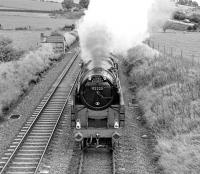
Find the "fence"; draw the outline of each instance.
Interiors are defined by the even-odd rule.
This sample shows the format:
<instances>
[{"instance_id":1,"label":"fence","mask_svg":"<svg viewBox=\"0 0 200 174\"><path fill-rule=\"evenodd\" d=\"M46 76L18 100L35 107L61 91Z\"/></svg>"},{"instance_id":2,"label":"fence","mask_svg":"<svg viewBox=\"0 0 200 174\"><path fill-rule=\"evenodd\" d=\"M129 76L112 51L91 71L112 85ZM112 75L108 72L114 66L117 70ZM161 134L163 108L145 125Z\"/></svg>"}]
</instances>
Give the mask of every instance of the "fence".
<instances>
[{"instance_id":1,"label":"fence","mask_svg":"<svg viewBox=\"0 0 200 174\"><path fill-rule=\"evenodd\" d=\"M150 39L149 39L145 41L146 44L152 48L157 50L162 53L164 57L181 58L185 60L190 61L193 63L197 63L200 64L200 56L198 55L188 53L191 51L189 51L180 49L180 48L171 47L164 45L166 44L161 44Z\"/></svg>"}]
</instances>

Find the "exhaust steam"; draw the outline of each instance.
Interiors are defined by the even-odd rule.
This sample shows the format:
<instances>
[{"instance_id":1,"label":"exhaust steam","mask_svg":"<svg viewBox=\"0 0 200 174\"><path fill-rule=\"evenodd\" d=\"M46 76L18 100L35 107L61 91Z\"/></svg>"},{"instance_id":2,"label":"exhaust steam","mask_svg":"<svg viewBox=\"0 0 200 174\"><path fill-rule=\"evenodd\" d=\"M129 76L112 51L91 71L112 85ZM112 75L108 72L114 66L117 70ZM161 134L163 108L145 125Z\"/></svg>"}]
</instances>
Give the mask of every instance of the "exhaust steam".
<instances>
[{"instance_id":1,"label":"exhaust steam","mask_svg":"<svg viewBox=\"0 0 200 174\"><path fill-rule=\"evenodd\" d=\"M168 0L127 0L91 0L88 10L79 25L78 32L79 32L81 49L82 51L82 59L86 62L92 59L94 64L100 65L102 58L107 56L110 52L121 53L126 54L128 50L136 46L141 44L149 35L149 31L156 27L161 26L171 15L173 10L174 4Z\"/></svg>"}]
</instances>

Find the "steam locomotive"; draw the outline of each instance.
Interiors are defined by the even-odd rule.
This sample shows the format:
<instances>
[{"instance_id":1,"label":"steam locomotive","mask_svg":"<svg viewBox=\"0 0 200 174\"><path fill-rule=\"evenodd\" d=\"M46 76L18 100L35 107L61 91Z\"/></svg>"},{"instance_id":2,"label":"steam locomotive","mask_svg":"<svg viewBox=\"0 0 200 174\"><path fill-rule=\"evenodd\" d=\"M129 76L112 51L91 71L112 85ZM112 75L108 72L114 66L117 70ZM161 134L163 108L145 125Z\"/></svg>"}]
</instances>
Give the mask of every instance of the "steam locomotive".
<instances>
[{"instance_id":1,"label":"steam locomotive","mask_svg":"<svg viewBox=\"0 0 200 174\"><path fill-rule=\"evenodd\" d=\"M71 122L74 129L74 133L75 141L81 143L81 147L92 146L100 147L101 146L112 146L120 137L124 126L125 116L125 112L123 96L119 78L118 67L117 63L113 57L109 57L104 59L96 66L91 60L86 63L82 63L81 68L81 72L78 79L72 101L71 114Z\"/></svg>"}]
</instances>

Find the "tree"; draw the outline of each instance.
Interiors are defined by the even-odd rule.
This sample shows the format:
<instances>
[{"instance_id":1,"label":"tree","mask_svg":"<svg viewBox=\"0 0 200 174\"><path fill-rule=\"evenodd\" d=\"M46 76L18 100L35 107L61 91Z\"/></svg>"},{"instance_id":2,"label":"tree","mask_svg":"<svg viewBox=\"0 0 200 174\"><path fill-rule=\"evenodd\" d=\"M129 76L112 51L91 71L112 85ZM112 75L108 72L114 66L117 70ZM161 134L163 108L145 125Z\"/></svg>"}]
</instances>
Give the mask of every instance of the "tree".
<instances>
[{"instance_id":1,"label":"tree","mask_svg":"<svg viewBox=\"0 0 200 174\"><path fill-rule=\"evenodd\" d=\"M198 7L198 3L195 1L193 1L192 4L192 6L197 7Z\"/></svg>"},{"instance_id":2,"label":"tree","mask_svg":"<svg viewBox=\"0 0 200 174\"><path fill-rule=\"evenodd\" d=\"M87 9L89 4L89 0L80 0L80 2L79 3L82 8L86 8Z\"/></svg>"},{"instance_id":3,"label":"tree","mask_svg":"<svg viewBox=\"0 0 200 174\"><path fill-rule=\"evenodd\" d=\"M73 6L73 0L64 0L62 3L62 7L65 9L71 9Z\"/></svg>"},{"instance_id":4,"label":"tree","mask_svg":"<svg viewBox=\"0 0 200 174\"><path fill-rule=\"evenodd\" d=\"M1 37L0 40L0 62L10 62L8 61L18 60L23 53L23 51L19 51L14 49L12 45L12 40L8 39L10 38Z\"/></svg>"}]
</instances>

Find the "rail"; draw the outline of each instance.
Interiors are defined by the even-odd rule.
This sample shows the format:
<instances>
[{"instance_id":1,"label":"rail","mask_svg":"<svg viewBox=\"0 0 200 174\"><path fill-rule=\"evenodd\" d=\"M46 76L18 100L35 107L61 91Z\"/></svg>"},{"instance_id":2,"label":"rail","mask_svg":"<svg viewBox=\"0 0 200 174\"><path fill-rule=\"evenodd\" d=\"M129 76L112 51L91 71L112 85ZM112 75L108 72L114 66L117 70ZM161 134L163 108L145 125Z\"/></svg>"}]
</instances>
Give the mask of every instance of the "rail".
<instances>
[{"instance_id":1,"label":"rail","mask_svg":"<svg viewBox=\"0 0 200 174\"><path fill-rule=\"evenodd\" d=\"M33 129L36 124L37 126L37 121L39 120L41 115L46 108L49 103L50 106L50 102L63 80L66 76L73 65L80 52L79 50L77 51L76 51L69 63L66 66L64 70L61 74L58 79L53 85L53 89L50 89L50 94L47 98L43 99L41 108L24 134L18 144L13 151L4 165L0 170L1 170L0 174L3 174L7 169L11 163L13 159L16 155L20 148L26 140ZM68 103L69 97L71 94L73 90L75 84L78 78L78 76L77 76L63 104L61 110L60 110L56 113L59 114L59 115L55 123L54 124L53 129L51 129L51 135L48 130L48 132L45 133L50 135L49 137L45 147L42 152L40 159L35 168L34 174L37 173L38 170L43 158L46 151L52 139L54 133L57 127L63 112L66 105ZM46 119L45 117L39 124L42 124ZM52 121L48 124L52 124L54 122ZM58 98L59 96L61 94L58 94Z\"/></svg>"}]
</instances>

